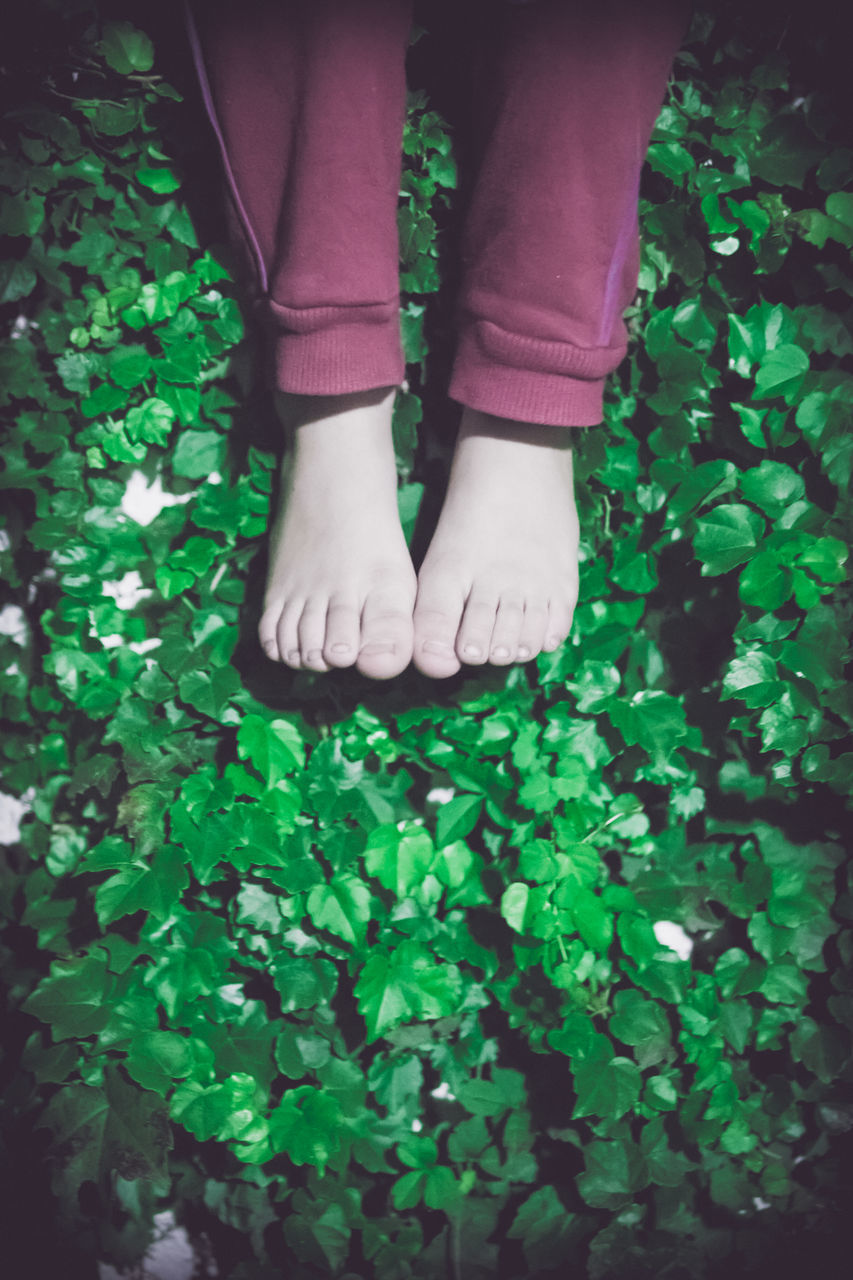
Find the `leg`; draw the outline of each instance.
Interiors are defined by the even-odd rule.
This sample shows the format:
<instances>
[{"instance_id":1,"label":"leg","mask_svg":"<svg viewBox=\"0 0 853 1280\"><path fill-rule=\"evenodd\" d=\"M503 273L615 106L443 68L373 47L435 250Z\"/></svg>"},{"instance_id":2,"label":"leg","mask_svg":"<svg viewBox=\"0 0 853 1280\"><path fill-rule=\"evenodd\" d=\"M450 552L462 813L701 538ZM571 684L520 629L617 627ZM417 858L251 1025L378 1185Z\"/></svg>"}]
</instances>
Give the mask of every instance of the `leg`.
<instances>
[{"instance_id":1,"label":"leg","mask_svg":"<svg viewBox=\"0 0 853 1280\"><path fill-rule=\"evenodd\" d=\"M318 671L356 664L364 674L379 678L396 674L411 660L414 575L398 517L390 409L405 370L400 340L396 213L405 94L404 61L411 13L406 0L246 0L242 3L196 4L190 26L203 91L220 143L231 196L232 221L251 265L272 334L275 374L294 448L282 475L282 505L272 529L266 599L258 635L269 657Z\"/></svg>"},{"instance_id":2,"label":"leg","mask_svg":"<svg viewBox=\"0 0 853 1280\"><path fill-rule=\"evenodd\" d=\"M578 536L572 485L571 428L600 422L604 379L626 353L626 336L621 314L635 290L638 266L637 199L640 172L671 64L687 19L681 0L654 0L641 6L630 0L537 0L528 6L494 6L481 47L481 73L476 88L476 136L480 158L463 247L464 278L459 304L460 339L449 393L465 406L444 510L421 570L415 616L415 660L420 669L436 677L454 673L462 662L512 662L558 646L567 636L576 597Z\"/></svg>"}]
</instances>

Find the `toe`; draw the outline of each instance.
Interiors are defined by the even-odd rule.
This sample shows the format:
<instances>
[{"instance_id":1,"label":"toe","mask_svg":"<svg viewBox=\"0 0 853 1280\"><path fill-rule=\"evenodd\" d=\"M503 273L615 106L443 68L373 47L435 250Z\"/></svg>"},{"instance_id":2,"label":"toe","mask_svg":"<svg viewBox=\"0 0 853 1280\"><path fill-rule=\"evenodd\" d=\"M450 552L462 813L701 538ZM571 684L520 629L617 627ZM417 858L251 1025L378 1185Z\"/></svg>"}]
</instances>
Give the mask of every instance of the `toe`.
<instances>
[{"instance_id":1,"label":"toe","mask_svg":"<svg viewBox=\"0 0 853 1280\"><path fill-rule=\"evenodd\" d=\"M355 600L333 597L329 604L326 621L325 644L323 650L323 658L329 667L342 668L352 666L358 655L360 635L360 624L359 609Z\"/></svg>"},{"instance_id":2,"label":"toe","mask_svg":"<svg viewBox=\"0 0 853 1280\"><path fill-rule=\"evenodd\" d=\"M460 670L460 663L455 651L456 640L464 603L458 586L448 585L446 589L442 589L440 582L436 585L427 582L420 587L414 613L414 661L417 668L424 674L433 678L447 678Z\"/></svg>"},{"instance_id":3,"label":"toe","mask_svg":"<svg viewBox=\"0 0 853 1280\"><path fill-rule=\"evenodd\" d=\"M266 609L261 618L258 627L258 636L260 644L269 659L273 661L281 661L282 657L279 648L277 631L282 612L280 603Z\"/></svg>"},{"instance_id":4,"label":"toe","mask_svg":"<svg viewBox=\"0 0 853 1280\"><path fill-rule=\"evenodd\" d=\"M527 600L517 650L517 661L529 661L536 657L542 650L546 636L546 632L549 616L547 606L543 603Z\"/></svg>"},{"instance_id":5,"label":"toe","mask_svg":"<svg viewBox=\"0 0 853 1280\"><path fill-rule=\"evenodd\" d=\"M497 665L506 665L516 660L524 615L524 599L508 595L501 598L496 615L489 656L490 662Z\"/></svg>"},{"instance_id":6,"label":"toe","mask_svg":"<svg viewBox=\"0 0 853 1280\"><path fill-rule=\"evenodd\" d=\"M361 642L356 665L361 673L373 679L389 679L401 673L411 662L413 647L412 594L407 590L372 591L366 599L361 619Z\"/></svg>"},{"instance_id":7,"label":"toe","mask_svg":"<svg viewBox=\"0 0 853 1280\"><path fill-rule=\"evenodd\" d=\"M298 630L298 625L305 603L300 599L287 602L278 620L276 635L278 648L282 661L294 670L300 670L302 665L299 647Z\"/></svg>"},{"instance_id":8,"label":"toe","mask_svg":"<svg viewBox=\"0 0 853 1280\"><path fill-rule=\"evenodd\" d=\"M548 619L545 630L545 641L542 648L547 652L552 652L561 646L567 638L570 632L573 615L573 609L569 602L558 602L551 600L548 611Z\"/></svg>"},{"instance_id":9,"label":"toe","mask_svg":"<svg viewBox=\"0 0 853 1280\"><path fill-rule=\"evenodd\" d=\"M298 626L299 649L303 667L317 672L326 672L329 668L323 657L326 635L326 622L328 607L328 598L312 597L306 602Z\"/></svg>"},{"instance_id":10,"label":"toe","mask_svg":"<svg viewBox=\"0 0 853 1280\"><path fill-rule=\"evenodd\" d=\"M472 594L466 604L456 643L456 653L460 660L466 664L479 665L488 661L490 645L498 607L498 594Z\"/></svg>"}]
</instances>

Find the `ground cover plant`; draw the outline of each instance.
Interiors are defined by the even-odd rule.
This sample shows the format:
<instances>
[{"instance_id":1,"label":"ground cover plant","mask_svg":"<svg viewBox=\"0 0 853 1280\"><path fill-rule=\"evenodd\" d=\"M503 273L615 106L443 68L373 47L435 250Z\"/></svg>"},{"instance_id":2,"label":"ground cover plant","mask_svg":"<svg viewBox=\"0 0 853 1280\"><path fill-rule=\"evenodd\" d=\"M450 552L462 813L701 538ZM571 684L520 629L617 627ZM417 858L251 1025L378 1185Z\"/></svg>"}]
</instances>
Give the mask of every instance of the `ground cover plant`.
<instances>
[{"instance_id":1,"label":"ground cover plant","mask_svg":"<svg viewBox=\"0 0 853 1280\"><path fill-rule=\"evenodd\" d=\"M279 442L266 394L257 391L252 321L210 208L215 175L164 16L37 0L4 44L5 149L0 160L3 458L2 752L8 849L2 863L6 1257L22 1217L37 1220L26 1273L93 1277L96 1260L138 1264L164 1205L210 1248L227 1280L324 1277L656 1277L788 1274L845 1239L853 1105L851 984L849 586L853 163L831 34L782 9L697 11L657 125L642 189L643 266L631 323L633 351L608 388L606 426L584 433L577 450L583 537L580 601L572 641L536 664L433 683L412 673L381 687L350 673L316 677L269 665L253 636ZM416 425L435 397L447 331L437 286L453 272L449 248L459 207L454 143L427 85L411 93L400 208L404 333L411 366L395 419L402 514L416 547L428 525L447 450L441 423L416 445ZM430 29L412 50L429 68Z\"/></svg>"}]
</instances>

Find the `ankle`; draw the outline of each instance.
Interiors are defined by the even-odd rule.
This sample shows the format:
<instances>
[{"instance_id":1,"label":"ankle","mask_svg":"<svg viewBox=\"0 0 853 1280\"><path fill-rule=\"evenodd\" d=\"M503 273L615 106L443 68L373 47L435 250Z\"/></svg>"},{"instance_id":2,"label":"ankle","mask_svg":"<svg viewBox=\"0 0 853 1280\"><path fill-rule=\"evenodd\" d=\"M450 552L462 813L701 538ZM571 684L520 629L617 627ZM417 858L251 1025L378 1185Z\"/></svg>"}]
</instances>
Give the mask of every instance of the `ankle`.
<instances>
[{"instance_id":1,"label":"ankle","mask_svg":"<svg viewBox=\"0 0 853 1280\"><path fill-rule=\"evenodd\" d=\"M356 390L334 394L330 393L310 394L280 392L277 401L280 410L290 419L302 423L356 411L380 407L388 401L392 402L398 389L396 385Z\"/></svg>"},{"instance_id":2,"label":"ankle","mask_svg":"<svg viewBox=\"0 0 853 1280\"><path fill-rule=\"evenodd\" d=\"M572 428L535 423L529 423L501 417L465 406L463 413L457 441L472 440L497 441L518 445L532 445L561 453L571 453L573 439Z\"/></svg>"},{"instance_id":3,"label":"ankle","mask_svg":"<svg viewBox=\"0 0 853 1280\"><path fill-rule=\"evenodd\" d=\"M348 464L356 458L389 460L393 458L392 420L396 389L392 387L332 396L303 396L290 406L290 416L286 424L295 456L311 463L325 461L340 466L344 458Z\"/></svg>"}]
</instances>

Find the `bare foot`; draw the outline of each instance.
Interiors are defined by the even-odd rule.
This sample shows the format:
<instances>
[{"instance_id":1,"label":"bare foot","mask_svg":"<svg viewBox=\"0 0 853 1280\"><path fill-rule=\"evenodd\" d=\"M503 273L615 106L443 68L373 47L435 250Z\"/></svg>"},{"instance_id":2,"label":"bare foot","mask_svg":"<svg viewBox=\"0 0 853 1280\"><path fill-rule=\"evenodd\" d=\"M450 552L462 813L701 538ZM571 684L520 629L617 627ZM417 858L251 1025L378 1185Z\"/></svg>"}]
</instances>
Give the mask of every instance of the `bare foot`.
<instances>
[{"instance_id":1,"label":"bare foot","mask_svg":"<svg viewBox=\"0 0 853 1280\"><path fill-rule=\"evenodd\" d=\"M513 422L465 408L450 473L449 486L437 528L420 571L414 618L414 664L426 675L442 679L457 672L462 664L506 664L533 659L542 651L556 649L568 635L577 595L578 524L573 491L571 429Z\"/></svg>"},{"instance_id":2,"label":"bare foot","mask_svg":"<svg viewBox=\"0 0 853 1280\"><path fill-rule=\"evenodd\" d=\"M296 669L303 667L318 672L355 665L366 676L383 680L399 674L411 661L413 641L412 614L417 582L398 516L396 470L390 421L397 388L380 389L337 396L288 396L285 405L295 424L292 456L284 464L281 504L271 532L269 569L259 639L267 655Z\"/></svg>"}]
</instances>

